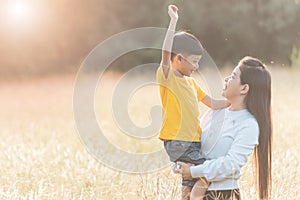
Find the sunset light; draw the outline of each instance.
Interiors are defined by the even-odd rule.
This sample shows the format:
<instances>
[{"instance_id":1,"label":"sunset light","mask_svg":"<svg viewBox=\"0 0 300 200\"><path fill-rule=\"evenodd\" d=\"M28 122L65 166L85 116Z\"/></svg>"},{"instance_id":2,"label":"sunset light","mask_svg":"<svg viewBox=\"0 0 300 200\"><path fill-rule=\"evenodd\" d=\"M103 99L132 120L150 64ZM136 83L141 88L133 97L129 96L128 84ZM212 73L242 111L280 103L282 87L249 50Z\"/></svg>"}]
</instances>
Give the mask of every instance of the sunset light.
<instances>
[{"instance_id":1,"label":"sunset light","mask_svg":"<svg viewBox=\"0 0 300 200\"><path fill-rule=\"evenodd\" d=\"M32 5L30 5L29 1L11 1L6 5L6 9L7 21L8 21L12 23L27 23L31 21L34 13L34 10Z\"/></svg>"},{"instance_id":2,"label":"sunset light","mask_svg":"<svg viewBox=\"0 0 300 200\"><path fill-rule=\"evenodd\" d=\"M298 86L300 82L300 0L233 0L223 1L193 0L0 0L0 189L0 199L121 199L125 200L146 199L160 199L179 200L183 199L224 200L300 200L300 90Z\"/></svg>"}]
</instances>

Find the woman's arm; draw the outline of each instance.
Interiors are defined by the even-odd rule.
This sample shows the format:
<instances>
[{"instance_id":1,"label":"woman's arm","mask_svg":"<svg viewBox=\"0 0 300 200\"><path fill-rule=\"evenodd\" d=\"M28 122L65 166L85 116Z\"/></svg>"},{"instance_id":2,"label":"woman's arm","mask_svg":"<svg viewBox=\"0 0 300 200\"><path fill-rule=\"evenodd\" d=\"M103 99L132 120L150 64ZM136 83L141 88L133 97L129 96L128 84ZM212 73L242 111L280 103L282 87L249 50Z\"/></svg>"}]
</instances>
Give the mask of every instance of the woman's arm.
<instances>
[{"instance_id":1,"label":"woman's arm","mask_svg":"<svg viewBox=\"0 0 300 200\"><path fill-rule=\"evenodd\" d=\"M227 155L214 159L205 161L202 165L194 166L190 167L181 163L177 163L182 166L179 171L186 179L190 178L205 177L207 181L211 182L216 181L221 181L225 179L238 179L240 176L240 169L247 163L247 159L249 155L253 152L253 150L258 143L259 130L258 125L256 121L252 119L244 121L242 126L233 142L231 147L227 154Z\"/></svg>"}]
</instances>

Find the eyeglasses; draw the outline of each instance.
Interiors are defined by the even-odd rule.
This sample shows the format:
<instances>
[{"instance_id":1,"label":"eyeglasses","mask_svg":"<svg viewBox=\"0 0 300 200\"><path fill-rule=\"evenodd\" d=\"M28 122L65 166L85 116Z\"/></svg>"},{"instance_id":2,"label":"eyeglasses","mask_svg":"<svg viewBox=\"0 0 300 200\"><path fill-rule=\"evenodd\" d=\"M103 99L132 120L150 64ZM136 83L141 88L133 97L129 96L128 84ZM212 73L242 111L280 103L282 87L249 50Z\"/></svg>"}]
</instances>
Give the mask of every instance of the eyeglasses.
<instances>
[{"instance_id":1,"label":"eyeglasses","mask_svg":"<svg viewBox=\"0 0 300 200\"><path fill-rule=\"evenodd\" d=\"M198 60L194 59L188 58L184 56L181 55L181 56L185 61L194 66L197 65L195 66L199 66L199 61L201 58L199 60L197 59Z\"/></svg>"}]
</instances>

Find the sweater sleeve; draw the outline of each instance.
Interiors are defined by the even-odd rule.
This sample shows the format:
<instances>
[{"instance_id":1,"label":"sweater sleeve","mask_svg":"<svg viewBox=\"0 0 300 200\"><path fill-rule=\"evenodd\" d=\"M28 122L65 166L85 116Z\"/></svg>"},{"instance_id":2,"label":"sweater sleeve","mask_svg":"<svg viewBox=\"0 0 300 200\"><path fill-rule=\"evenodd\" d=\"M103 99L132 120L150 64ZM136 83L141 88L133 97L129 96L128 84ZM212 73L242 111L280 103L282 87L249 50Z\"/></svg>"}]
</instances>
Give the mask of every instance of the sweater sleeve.
<instances>
[{"instance_id":1,"label":"sweater sleeve","mask_svg":"<svg viewBox=\"0 0 300 200\"><path fill-rule=\"evenodd\" d=\"M225 179L238 179L240 176L240 170L247 162L248 157L253 151L255 147L258 143L259 132L259 128L256 120L253 119L249 120L245 120L238 131L234 140L231 147L226 155L215 159L205 161L202 165L194 166L190 167L192 177L196 178L199 177L204 177L210 182L217 181L221 181Z\"/></svg>"}]
</instances>

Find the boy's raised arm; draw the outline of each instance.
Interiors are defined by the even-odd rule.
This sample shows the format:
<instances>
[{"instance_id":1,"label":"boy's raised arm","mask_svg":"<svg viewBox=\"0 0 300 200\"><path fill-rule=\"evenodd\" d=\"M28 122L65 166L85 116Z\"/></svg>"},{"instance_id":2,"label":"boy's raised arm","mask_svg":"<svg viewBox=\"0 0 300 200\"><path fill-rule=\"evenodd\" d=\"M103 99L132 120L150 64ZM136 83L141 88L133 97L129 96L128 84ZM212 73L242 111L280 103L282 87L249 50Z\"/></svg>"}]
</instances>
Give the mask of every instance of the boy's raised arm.
<instances>
[{"instance_id":1,"label":"boy's raised arm","mask_svg":"<svg viewBox=\"0 0 300 200\"><path fill-rule=\"evenodd\" d=\"M170 23L165 37L162 49L162 59L161 63L165 77L166 77L167 79L170 66L170 61L172 48L174 35L175 34L175 30L178 18L178 14L177 12L178 8L176 6L172 5L171 4L168 8L168 13L171 19L170 18Z\"/></svg>"}]
</instances>

